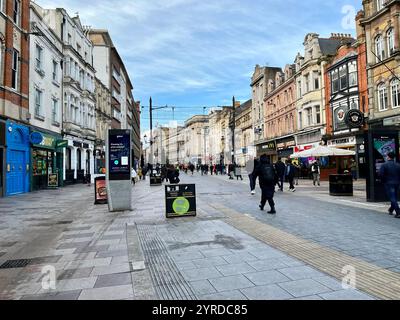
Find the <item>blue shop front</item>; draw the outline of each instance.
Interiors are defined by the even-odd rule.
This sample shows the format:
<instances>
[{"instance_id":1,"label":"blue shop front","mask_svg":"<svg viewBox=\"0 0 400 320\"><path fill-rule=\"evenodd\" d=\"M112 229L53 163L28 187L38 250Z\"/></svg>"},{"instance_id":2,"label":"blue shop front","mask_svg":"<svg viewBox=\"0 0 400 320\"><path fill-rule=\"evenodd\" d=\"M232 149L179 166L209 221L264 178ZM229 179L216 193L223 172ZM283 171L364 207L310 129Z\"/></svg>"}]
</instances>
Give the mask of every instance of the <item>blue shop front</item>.
<instances>
[{"instance_id":1,"label":"blue shop front","mask_svg":"<svg viewBox=\"0 0 400 320\"><path fill-rule=\"evenodd\" d=\"M30 143L29 136L30 132L29 127L8 120L6 123L6 152L5 163L6 167L5 180L5 195L10 196L30 192Z\"/></svg>"}]
</instances>

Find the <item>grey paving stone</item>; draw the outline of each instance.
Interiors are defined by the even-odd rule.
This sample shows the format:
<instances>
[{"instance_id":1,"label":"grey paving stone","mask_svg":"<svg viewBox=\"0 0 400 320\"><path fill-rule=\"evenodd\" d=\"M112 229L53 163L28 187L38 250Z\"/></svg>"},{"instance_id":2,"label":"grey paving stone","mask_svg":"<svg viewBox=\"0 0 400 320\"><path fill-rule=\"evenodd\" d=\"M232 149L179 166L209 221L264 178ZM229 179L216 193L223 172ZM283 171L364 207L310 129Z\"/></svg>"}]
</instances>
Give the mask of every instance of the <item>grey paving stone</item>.
<instances>
[{"instance_id":1,"label":"grey paving stone","mask_svg":"<svg viewBox=\"0 0 400 320\"><path fill-rule=\"evenodd\" d=\"M329 276L320 276L322 277L317 277L311 278L314 280L335 291L338 291L343 290L342 284L341 281L337 280L336 279Z\"/></svg>"},{"instance_id":2,"label":"grey paving stone","mask_svg":"<svg viewBox=\"0 0 400 320\"><path fill-rule=\"evenodd\" d=\"M277 271L273 270L269 271L265 271L253 273L250 273L244 274L247 278L257 286L267 285L272 284L289 281L291 280L285 276L281 273Z\"/></svg>"},{"instance_id":3,"label":"grey paving stone","mask_svg":"<svg viewBox=\"0 0 400 320\"><path fill-rule=\"evenodd\" d=\"M65 243L61 244L56 248L59 249L68 249L73 248L82 249L89 246L91 242L89 241L85 241L87 242L83 242ZM73 253L77 253L79 252L75 252Z\"/></svg>"},{"instance_id":4,"label":"grey paving stone","mask_svg":"<svg viewBox=\"0 0 400 320\"><path fill-rule=\"evenodd\" d=\"M285 263L281 261L281 258L271 258L269 259L255 261L251 261L247 262L247 263L258 271L264 271L276 269L285 268L289 266Z\"/></svg>"},{"instance_id":5,"label":"grey paving stone","mask_svg":"<svg viewBox=\"0 0 400 320\"><path fill-rule=\"evenodd\" d=\"M98 258L90 260L73 261L67 264L65 268L66 269L70 269L83 268L90 267L105 266L110 265L112 258Z\"/></svg>"},{"instance_id":6,"label":"grey paving stone","mask_svg":"<svg viewBox=\"0 0 400 320\"><path fill-rule=\"evenodd\" d=\"M237 289L241 289L245 288L254 287L254 284L245 277L242 275L234 275L236 276L222 277L214 279L209 279L210 282L213 286L218 292L225 291L232 291Z\"/></svg>"},{"instance_id":7,"label":"grey paving stone","mask_svg":"<svg viewBox=\"0 0 400 320\"><path fill-rule=\"evenodd\" d=\"M195 269L198 267L191 261L176 261L175 263L179 270L182 270Z\"/></svg>"},{"instance_id":8,"label":"grey paving stone","mask_svg":"<svg viewBox=\"0 0 400 320\"><path fill-rule=\"evenodd\" d=\"M251 288L243 289L240 291L250 300L284 300L294 298L290 294L281 288L274 284L270 285L264 286L259 286Z\"/></svg>"},{"instance_id":9,"label":"grey paving stone","mask_svg":"<svg viewBox=\"0 0 400 320\"><path fill-rule=\"evenodd\" d=\"M217 248L219 249L201 250L201 253L206 257L210 257L223 256L230 255L233 253L227 249L223 248Z\"/></svg>"},{"instance_id":10,"label":"grey paving stone","mask_svg":"<svg viewBox=\"0 0 400 320\"><path fill-rule=\"evenodd\" d=\"M259 259L253 255L249 253L245 252L246 253L241 253L225 256L221 257L224 259L229 263L232 264L240 263L245 262L256 261Z\"/></svg>"},{"instance_id":11,"label":"grey paving stone","mask_svg":"<svg viewBox=\"0 0 400 320\"><path fill-rule=\"evenodd\" d=\"M107 287L102 288L98 288L83 290L82 291L79 297L79 300L116 300L133 299L133 292L132 285L125 285L121 286Z\"/></svg>"},{"instance_id":12,"label":"grey paving stone","mask_svg":"<svg viewBox=\"0 0 400 320\"><path fill-rule=\"evenodd\" d=\"M238 264L231 264L219 266L216 266L216 269L221 272L224 276L228 276L241 274L255 272L256 270L246 263L242 263Z\"/></svg>"},{"instance_id":13,"label":"grey paving stone","mask_svg":"<svg viewBox=\"0 0 400 320\"><path fill-rule=\"evenodd\" d=\"M271 258L283 258L288 256L272 248L269 248L267 245L266 248L255 250L249 250L249 254L250 253L256 257L261 260Z\"/></svg>"},{"instance_id":14,"label":"grey paving stone","mask_svg":"<svg viewBox=\"0 0 400 320\"><path fill-rule=\"evenodd\" d=\"M34 301L43 300L53 300L57 301L66 300L77 300L80 294L81 294L81 290L76 290L78 291L69 291L53 294L49 294L31 295L27 295L22 297L21 300L36 300Z\"/></svg>"},{"instance_id":15,"label":"grey paving stone","mask_svg":"<svg viewBox=\"0 0 400 320\"><path fill-rule=\"evenodd\" d=\"M221 277L222 275L218 270L213 267L209 267L207 268L200 268L196 269L184 270L183 269L182 274L187 281L190 281L203 280Z\"/></svg>"},{"instance_id":16,"label":"grey paving stone","mask_svg":"<svg viewBox=\"0 0 400 320\"><path fill-rule=\"evenodd\" d=\"M373 264L380 267L388 269L389 268L400 267L400 262L396 261L388 260L389 259L386 259L382 260L372 261L372 265Z\"/></svg>"},{"instance_id":17,"label":"grey paving stone","mask_svg":"<svg viewBox=\"0 0 400 320\"><path fill-rule=\"evenodd\" d=\"M298 280L289 282L281 283L279 285L295 297L303 297L312 295L316 295L322 293L330 292L332 290L325 286L311 279L306 279L302 280Z\"/></svg>"},{"instance_id":18,"label":"grey paving stone","mask_svg":"<svg viewBox=\"0 0 400 320\"><path fill-rule=\"evenodd\" d=\"M204 295L209 294L216 293L216 291L215 289L208 280L203 280L199 281L196 281L190 282L190 284L197 296L198 295Z\"/></svg>"},{"instance_id":19,"label":"grey paving stone","mask_svg":"<svg viewBox=\"0 0 400 320\"><path fill-rule=\"evenodd\" d=\"M280 261L284 263L289 267L305 266L305 263L296 259L292 258L288 256L287 257L279 258L279 262Z\"/></svg>"},{"instance_id":20,"label":"grey paving stone","mask_svg":"<svg viewBox=\"0 0 400 320\"><path fill-rule=\"evenodd\" d=\"M192 252L178 253L172 252L171 254L172 258L176 261L184 261L193 260L202 259L205 257L198 251L194 252Z\"/></svg>"},{"instance_id":21,"label":"grey paving stone","mask_svg":"<svg viewBox=\"0 0 400 320\"><path fill-rule=\"evenodd\" d=\"M301 300L306 301L319 300L323 300L320 296L316 295L314 295L305 297L290 299L291 300Z\"/></svg>"},{"instance_id":22,"label":"grey paving stone","mask_svg":"<svg viewBox=\"0 0 400 320\"><path fill-rule=\"evenodd\" d=\"M113 286L127 285L132 283L131 277L131 273L121 273L117 274L99 275L95 284L94 288L108 287Z\"/></svg>"},{"instance_id":23,"label":"grey paving stone","mask_svg":"<svg viewBox=\"0 0 400 320\"><path fill-rule=\"evenodd\" d=\"M65 235L60 239L74 239L85 238L89 238L93 237L95 233L81 233L83 234L78 233L76 234L71 234Z\"/></svg>"},{"instance_id":24,"label":"grey paving stone","mask_svg":"<svg viewBox=\"0 0 400 320\"><path fill-rule=\"evenodd\" d=\"M234 291L229 291L221 292L213 294L209 294L200 296L200 299L203 300L222 301L229 300L248 300L241 292L237 290L232 290Z\"/></svg>"},{"instance_id":25,"label":"grey paving stone","mask_svg":"<svg viewBox=\"0 0 400 320\"><path fill-rule=\"evenodd\" d=\"M374 300L374 298L366 294L360 292L360 291L350 289L348 290L343 290L322 294L319 295L325 300Z\"/></svg>"},{"instance_id":26,"label":"grey paving stone","mask_svg":"<svg viewBox=\"0 0 400 320\"><path fill-rule=\"evenodd\" d=\"M59 280L74 279L85 278L90 276L93 270L93 268L91 267L89 268L73 269L65 270L61 271L56 279Z\"/></svg>"},{"instance_id":27,"label":"grey paving stone","mask_svg":"<svg viewBox=\"0 0 400 320\"><path fill-rule=\"evenodd\" d=\"M117 235L105 235L101 237L101 240L110 240L121 239L125 236L122 234L123 235L119 235L115 234Z\"/></svg>"},{"instance_id":28,"label":"grey paving stone","mask_svg":"<svg viewBox=\"0 0 400 320\"><path fill-rule=\"evenodd\" d=\"M228 263L222 257L218 256L217 257L213 257L201 259L192 260L191 262L198 268L212 267L217 266L225 265Z\"/></svg>"},{"instance_id":29,"label":"grey paving stone","mask_svg":"<svg viewBox=\"0 0 400 320\"><path fill-rule=\"evenodd\" d=\"M301 266L297 267L290 267L277 270L282 273L288 277L293 280L296 280L307 279L315 277L319 277L323 275L322 273L308 266Z\"/></svg>"},{"instance_id":30,"label":"grey paving stone","mask_svg":"<svg viewBox=\"0 0 400 320\"><path fill-rule=\"evenodd\" d=\"M128 252L126 248L125 250L118 250L102 251L97 253L96 258L105 258L110 257L123 256L127 256Z\"/></svg>"}]
</instances>

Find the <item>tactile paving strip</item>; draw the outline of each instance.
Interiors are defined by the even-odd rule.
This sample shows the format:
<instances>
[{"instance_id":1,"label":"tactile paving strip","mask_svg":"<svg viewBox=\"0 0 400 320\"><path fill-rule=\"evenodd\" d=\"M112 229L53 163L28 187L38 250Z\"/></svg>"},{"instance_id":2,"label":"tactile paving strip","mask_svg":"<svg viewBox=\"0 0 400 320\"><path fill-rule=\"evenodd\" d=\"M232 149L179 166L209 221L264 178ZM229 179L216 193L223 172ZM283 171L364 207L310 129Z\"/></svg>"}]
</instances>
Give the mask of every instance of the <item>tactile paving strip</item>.
<instances>
[{"instance_id":1,"label":"tactile paving strip","mask_svg":"<svg viewBox=\"0 0 400 320\"><path fill-rule=\"evenodd\" d=\"M153 284L158 297L163 300L197 300L196 296L188 282L183 277L169 253L165 244L157 234L155 226L143 225L137 225L139 237L145 258L146 265L149 269Z\"/></svg>"}]
</instances>

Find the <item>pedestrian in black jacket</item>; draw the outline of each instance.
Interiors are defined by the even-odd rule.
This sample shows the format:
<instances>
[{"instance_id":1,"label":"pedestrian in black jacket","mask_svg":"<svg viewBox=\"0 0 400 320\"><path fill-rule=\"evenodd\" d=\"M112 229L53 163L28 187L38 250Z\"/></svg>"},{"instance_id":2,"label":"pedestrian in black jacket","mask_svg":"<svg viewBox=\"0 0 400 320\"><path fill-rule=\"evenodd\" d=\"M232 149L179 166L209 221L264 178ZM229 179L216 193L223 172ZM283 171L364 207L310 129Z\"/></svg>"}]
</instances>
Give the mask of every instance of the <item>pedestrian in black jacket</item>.
<instances>
[{"instance_id":1,"label":"pedestrian in black jacket","mask_svg":"<svg viewBox=\"0 0 400 320\"><path fill-rule=\"evenodd\" d=\"M380 170L380 175L382 182L385 186L386 192L391 202L391 206L389 210L389 214L392 215L396 212L396 218L400 218L400 208L398 204L398 194L400 186L400 164L395 162L396 155L392 152L387 155L388 161L384 164L382 166Z\"/></svg>"},{"instance_id":2,"label":"pedestrian in black jacket","mask_svg":"<svg viewBox=\"0 0 400 320\"><path fill-rule=\"evenodd\" d=\"M287 160L286 171L286 176L288 180L290 185L289 190L295 193L296 189L294 185L294 178L296 175L296 168L297 167L293 166L291 159Z\"/></svg>"},{"instance_id":3,"label":"pedestrian in black jacket","mask_svg":"<svg viewBox=\"0 0 400 320\"><path fill-rule=\"evenodd\" d=\"M277 183L279 188L283 193L284 189L284 184L286 167L284 163L282 161L280 157L275 165L276 170L278 175L278 183Z\"/></svg>"},{"instance_id":4,"label":"pedestrian in black jacket","mask_svg":"<svg viewBox=\"0 0 400 320\"><path fill-rule=\"evenodd\" d=\"M278 176L275 167L271 164L269 159L267 155L261 155L260 162L254 173L255 179L259 178L259 182L262 192L261 203L259 207L263 211L267 201L272 209L267 213L272 214L276 214L275 203L273 199L275 192L275 186L278 180Z\"/></svg>"}]
</instances>

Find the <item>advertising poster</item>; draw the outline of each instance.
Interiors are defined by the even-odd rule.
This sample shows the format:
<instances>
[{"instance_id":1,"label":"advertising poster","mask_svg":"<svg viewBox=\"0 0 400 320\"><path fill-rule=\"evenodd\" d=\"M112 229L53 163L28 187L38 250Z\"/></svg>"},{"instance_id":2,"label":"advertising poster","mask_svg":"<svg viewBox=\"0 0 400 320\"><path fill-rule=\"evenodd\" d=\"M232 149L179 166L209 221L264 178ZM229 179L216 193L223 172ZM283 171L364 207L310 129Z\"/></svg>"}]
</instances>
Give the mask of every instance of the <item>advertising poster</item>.
<instances>
[{"instance_id":1,"label":"advertising poster","mask_svg":"<svg viewBox=\"0 0 400 320\"><path fill-rule=\"evenodd\" d=\"M108 200L107 194L106 181L105 177L100 177L95 179L95 204L107 204Z\"/></svg>"},{"instance_id":2,"label":"advertising poster","mask_svg":"<svg viewBox=\"0 0 400 320\"><path fill-rule=\"evenodd\" d=\"M379 173L380 170L382 165L387 161L387 156L390 152L394 152L396 155L396 142L394 138L385 137L382 137L378 138L374 138L373 142L375 163L376 173Z\"/></svg>"},{"instance_id":3,"label":"advertising poster","mask_svg":"<svg viewBox=\"0 0 400 320\"><path fill-rule=\"evenodd\" d=\"M49 174L48 177L48 187L51 188L58 188L58 174Z\"/></svg>"},{"instance_id":4,"label":"advertising poster","mask_svg":"<svg viewBox=\"0 0 400 320\"><path fill-rule=\"evenodd\" d=\"M166 186L166 217L169 218L193 216L197 216L196 209L196 194L195 185L172 185L170 186Z\"/></svg>"}]
</instances>

